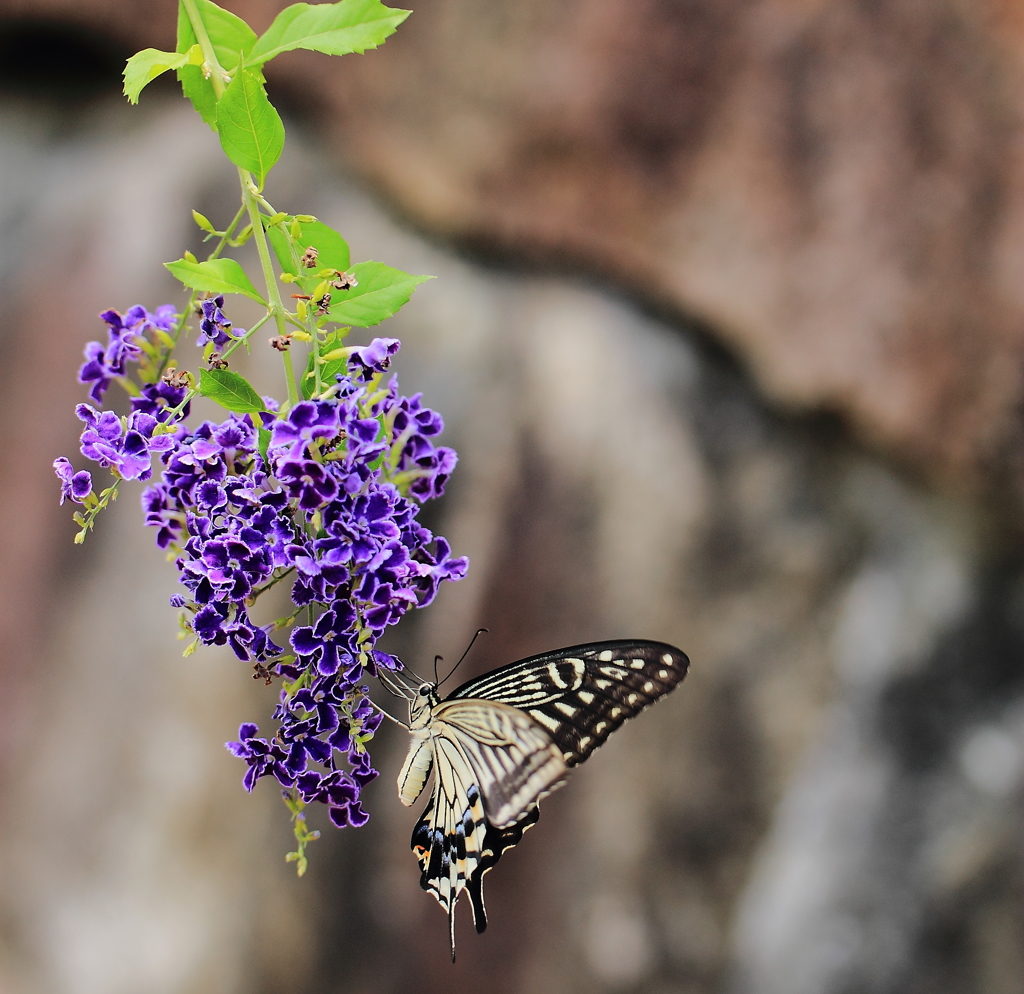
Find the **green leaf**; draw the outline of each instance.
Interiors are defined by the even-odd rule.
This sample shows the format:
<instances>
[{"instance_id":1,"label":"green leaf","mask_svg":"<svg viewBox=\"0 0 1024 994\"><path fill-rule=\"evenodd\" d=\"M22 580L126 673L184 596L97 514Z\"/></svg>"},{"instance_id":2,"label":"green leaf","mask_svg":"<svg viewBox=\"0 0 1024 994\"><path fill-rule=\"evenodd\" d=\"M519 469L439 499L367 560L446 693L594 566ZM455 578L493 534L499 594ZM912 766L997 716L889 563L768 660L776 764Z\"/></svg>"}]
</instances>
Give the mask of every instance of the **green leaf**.
<instances>
[{"instance_id":1,"label":"green leaf","mask_svg":"<svg viewBox=\"0 0 1024 994\"><path fill-rule=\"evenodd\" d=\"M222 258L203 262L193 262L183 259L164 264L177 279L189 288L218 294L227 293L241 293L262 304L265 303L248 278L240 265L233 259Z\"/></svg>"},{"instance_id":2,"label":"green leaf","mask_svg":"<svg viewBox=\"0 0 1024 994\"><path fill-rule=\"evenodd\" d=\"M261 427L257 429L258 443L258 450L265 466L269 466L268 450L272 435L271 431L265 428Z\"/></svg>"},{"instance_id":3,"label":"green leaf","mask_svg":"<svg viewBox=\"0 0 1024 994\"><path fill-rule=\"evenodd\" d=\"M204 77L200 66L187 65L177 70L177 75L182 87L184 96L188 98L205 123L209 125L212 130L216 132L216 115L217 99L210 80Z\"/></svg>"},{"instance_id":4,"label":"green leaf","mask_svg":"<svg viewBox=\"0 0 1024 994\"><path fill-rule=\"evenodd\" d=\"M170 69L177 69L191 62L195 64L193 56L199 52L198 45L183 53L170 53L150 48L142 51L131 57L127 62L123 74L125 95L131 104L137 104L142 90L148 83Z\"/></svg>"},{"instance_id":5,"label":"green leaf","mask_svg":"<svg viewBox=\"0 0 1024 994\"><path fill-rule=\"evenodd\" d=\"M237 373L224 369L202 369L198 388L200 394L214 401L230 411L240 413L256 413L264 411L267 405L246 379Z\"/></svg>"},{"instance_id":6,"label":"green leaf","mask_svg":"<svg viewBox=\"0 0 1024 994\"><path fill-rule=\"evenodd\" d=\"M258 186L262 187L267 174L279 158L283 149L285 136L284 127L280 117L267 98L260 76L241 68L226 89L217 106L217 123L222 147L225 153L234 164L255 174Z\"/></svg>"},{"instance_id":7,"label":"green leaf","mask_svg":"<svg viewBox=\"0 0 1024 994\"><path fill-rule=\"evenodd\" d=\"M282 10L265 34L259 39L246 60L248 65L260 65L286 51L299 48L317 51L332 55L342 55L374 48L381 44L412 11L385 7L379 0L342 0L332 4L316 4L296 3Z\"/></svg>"},{"instance_id":8,"label":"green leaf","mask_svg":"<svg viewBox=\"0 0 1024 994\"><path fill-rule=\"evenodd\" d=\"M318 249L317 269L330 268L345 272L350 264L349 246L338 232L318 220L300 223L300 234L297 240L298 247L297 253L300 257L307 247L313 245ZM267 233L283 271L298 274L288 246L288 236L279 224L268 228Z\"/></svg>"},{"instance_id":9,"label":"green leaf","mask_svg":"<svg viewBox=\"0 0 1024 994\"><path fill-rule=\"evenodd\" d=\"M429 276L414 276L377 262L370 261L355 265L352 270L358 281L358 285L347 291L335 291L329 313L331 321L362 327L368 327L379 323L396 312L408 301L417 285L433 278Z\"/></svg>"},{"instance_id":10,"label":"green leaf","mask_svg":"<svg viewBox=\"0 0 1024 994\"><path fill-rule=\"evenodd\" d=\"M196 5L213 47L217 59L223 69L232 70L238 65L240 53L247 55L257 40L257 36L244 20L209 0L196 0ZM179 1L179 10L176 48L179 53L188 51L198 41L183 5Z\"/></svg>"}]
</instances>

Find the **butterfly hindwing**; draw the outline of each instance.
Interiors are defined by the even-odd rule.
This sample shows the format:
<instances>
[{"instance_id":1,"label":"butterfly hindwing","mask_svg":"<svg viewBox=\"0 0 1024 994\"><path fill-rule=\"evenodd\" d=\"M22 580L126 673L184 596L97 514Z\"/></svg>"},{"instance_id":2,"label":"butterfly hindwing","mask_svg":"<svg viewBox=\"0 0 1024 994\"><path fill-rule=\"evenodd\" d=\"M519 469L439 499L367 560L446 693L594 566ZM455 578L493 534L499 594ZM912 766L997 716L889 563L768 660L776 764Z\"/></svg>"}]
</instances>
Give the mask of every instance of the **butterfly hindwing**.
<instances>
[{"instance_id":1,"label":"butterfly hindwing","mask_svg":"<svg viewBox=\"0 0 1024 994\"><path fill-rule=\"evenodd\" d=\"M516 824L541 797L556 787L568 770L561 751L548 734L528 715L520 709L489 700L447 700L434 708L431 722L432 734L456 745L461 756L472 770L483 797L488 823L497 828L504 828Z\"/></svg>"},{"instance_id":2,"label":"butterfly hindwing","mask_svg":"<svg viewBox=\"0 0 1024 994\"><path fill-rule=\"evenodd\" d=\"M466 890L470 897L475 929L480 934L488 927L482 888L482 878L500 859L503 852L519 843L524 833L539 820L539 807L535 805L518 823L500 829L488 824L480 809L481 820L475 823L472 808L467 810L461 835L466 838L466 821L478 833L481 843L472 867L459 891ZM446 840L445 831L436 829L436 799L433 795L414 829L412 837L412 848L421 864L421 887L434 895L451 917L455 908L442 899L438 885L444 863L444 850L458 849L458 832L450 829Z\"/></svg>"}]
</instances>

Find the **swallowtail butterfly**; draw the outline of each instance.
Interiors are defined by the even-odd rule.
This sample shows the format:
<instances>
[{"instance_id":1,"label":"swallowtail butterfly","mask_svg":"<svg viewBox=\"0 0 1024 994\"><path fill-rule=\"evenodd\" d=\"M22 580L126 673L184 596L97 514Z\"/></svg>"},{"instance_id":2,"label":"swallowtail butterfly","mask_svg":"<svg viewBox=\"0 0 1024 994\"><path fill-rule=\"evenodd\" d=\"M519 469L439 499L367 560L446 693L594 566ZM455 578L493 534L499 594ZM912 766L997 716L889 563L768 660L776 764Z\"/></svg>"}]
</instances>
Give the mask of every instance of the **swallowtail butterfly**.
<instances>
[{"instance_id":1,"label":"swallowtail butterfly","mask_svg":"<svg viewBox=\"0 0 1024 994\"><path fill-rule=\"evenodd\" d=\"M448 914L453 962L455 955L454 922L456 904L463 891L468 892L478 933L487 926L481 879L539 818L538 801L560 786L569 770L586 759L617 727L672 690L687 675L688 656L668 644L643 640L618 640L574 646L520 660L465 683L441 701L435 683L425 682L404 669L380 674L391 690L409 700L410 749L398 779L399 798L406 807L416 802L433 768L434 784L431 798L413 831L412 848L421 866L421 887L432 893Z\"/></svg>"}]
</instances>

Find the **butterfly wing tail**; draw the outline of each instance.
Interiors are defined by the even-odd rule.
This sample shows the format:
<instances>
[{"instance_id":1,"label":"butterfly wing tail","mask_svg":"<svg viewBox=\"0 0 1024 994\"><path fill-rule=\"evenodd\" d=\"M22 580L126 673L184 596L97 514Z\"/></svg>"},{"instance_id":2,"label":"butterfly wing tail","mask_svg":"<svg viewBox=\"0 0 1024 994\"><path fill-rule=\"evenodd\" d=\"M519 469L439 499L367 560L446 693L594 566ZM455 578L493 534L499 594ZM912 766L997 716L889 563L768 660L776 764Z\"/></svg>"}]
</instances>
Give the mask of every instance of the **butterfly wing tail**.
<instances>
[{"instance_id":1,"label":"butterfly wing tail","mask_svg":"<svg viewBox=\"0 0 1024 994\"><path fill-rule=\"evenodd\" d=\"M539 807L535 806L521 819L513 825L499 829L488 825L480 860L475 870L466 881L466 889L470 897L475 927L478 933L485 932L487 925L487 918L483 890L483 876L497 864L504 852L520 842L524 833L539 820Z\"/></svg>"},{"instance_id":2,"label":"butterfly wing tail","mask_svg":"<svg viewBox=\"0 0 1024 994\"><path fill-rule=\"evenodd\" d=\"M487 927L487 918L482 889L482 873L477 872L467 881L467 891L470 897L474 925L478 934L483 933Z\"/></svg>"}]
</instances>

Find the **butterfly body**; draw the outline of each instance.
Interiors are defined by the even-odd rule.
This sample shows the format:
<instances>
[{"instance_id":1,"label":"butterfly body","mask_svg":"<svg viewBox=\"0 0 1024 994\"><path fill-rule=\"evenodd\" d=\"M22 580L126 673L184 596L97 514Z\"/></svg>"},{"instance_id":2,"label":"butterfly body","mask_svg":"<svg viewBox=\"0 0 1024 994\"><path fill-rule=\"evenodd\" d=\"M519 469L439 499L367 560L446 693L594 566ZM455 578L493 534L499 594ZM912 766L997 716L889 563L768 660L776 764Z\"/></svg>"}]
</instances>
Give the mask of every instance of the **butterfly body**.
<instances>
[{"instance_id":1,"label":"butterfly body","mask_svg":"<svg viewBox=\"0 0 1024 994\"><path fill-rule=\"evenodd\" d=\"M398 781L400 799L407 807L416 801L433 770L434 786L430 800L413 832L412 847L421 867L421 886L432 893L448 914L454 960L454 908L463 891L469 893L477 932L483 932L487 923L481 879L539 818L538 801L561 785L569 770L585 760L618 726L673 689L685 676L689 663L684 653L668 644L643 640L621 640L575 646L521 660L465 683L442 701L434 684L419 682L415 689L406 685L412 741Z\"/></svg>"}]
</instances>

